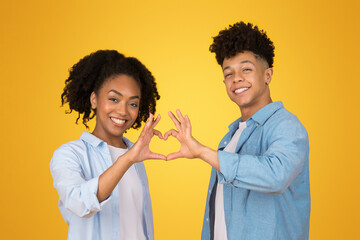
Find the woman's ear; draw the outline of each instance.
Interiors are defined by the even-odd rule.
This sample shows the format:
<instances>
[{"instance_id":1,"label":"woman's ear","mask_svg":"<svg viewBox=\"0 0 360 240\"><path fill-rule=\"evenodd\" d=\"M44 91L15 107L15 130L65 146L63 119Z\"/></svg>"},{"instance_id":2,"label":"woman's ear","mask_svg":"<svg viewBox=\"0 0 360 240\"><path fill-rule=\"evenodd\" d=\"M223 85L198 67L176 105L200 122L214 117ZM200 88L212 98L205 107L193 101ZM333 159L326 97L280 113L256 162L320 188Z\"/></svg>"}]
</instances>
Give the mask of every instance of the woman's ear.
<instances>
[{"instance_id":1,"label":"woman's ear","mask_svg":"<svg viewBox=\"0 0 360 240\"><path fill-rule=\"evenodd\" d=\"M272 78L273 72L273 68L267 68L265 71L265 84L268 85L270 84Z\"/></svg>"},{"instance_id":2,"label":"woman's ear","mask_svg":"<svg viewBox=\"0 0 360 240\"><path fill-rule=\"evenodd\" d=\"M92 92L90 98L91 108L95 110L97 106L97 103L96 96L95 92Z\"/></svg>"}]
</instances>

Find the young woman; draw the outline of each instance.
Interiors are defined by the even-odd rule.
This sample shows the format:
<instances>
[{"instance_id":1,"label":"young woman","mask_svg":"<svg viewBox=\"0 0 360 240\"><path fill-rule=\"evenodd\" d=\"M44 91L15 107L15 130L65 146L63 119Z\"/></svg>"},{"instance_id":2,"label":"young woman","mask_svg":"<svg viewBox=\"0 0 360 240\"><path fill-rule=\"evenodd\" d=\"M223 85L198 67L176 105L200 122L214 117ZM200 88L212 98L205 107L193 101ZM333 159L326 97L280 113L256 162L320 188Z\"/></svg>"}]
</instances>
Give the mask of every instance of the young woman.
<instances>
[{"instance_id":1,"label":"young woman","mask_svg":"<svg viewBox=\"0 0 360 240\"><path fill-rule=\"evenodd\" d=\"M92 133L84 131L79 139L65 144L55 151L50 164L50 168L55 187L59 195L59 208L64 219L69 226L68 239L154 239L153 230L152 210L145 167L142 161L149 159L167 159L163 155L151 152L149 148L149 143L154 135L163 138L160 132L154 129L160 120L160 115L154 120L153 115L156 109L156 102L160 97L157 90L154 78L149 70L135 58L127 57L113 50L100 50L83 58L72 67L63 92L61 96L63 105L69 103L70 112L77 111L79 115L77 121L82 117L83 124L88 128L87 122L96 115L96 124ZM140 127L142 122L146 123L135 145L123 136L127 129L132 128L136 129Z\"/></svg>"}]
</instances>

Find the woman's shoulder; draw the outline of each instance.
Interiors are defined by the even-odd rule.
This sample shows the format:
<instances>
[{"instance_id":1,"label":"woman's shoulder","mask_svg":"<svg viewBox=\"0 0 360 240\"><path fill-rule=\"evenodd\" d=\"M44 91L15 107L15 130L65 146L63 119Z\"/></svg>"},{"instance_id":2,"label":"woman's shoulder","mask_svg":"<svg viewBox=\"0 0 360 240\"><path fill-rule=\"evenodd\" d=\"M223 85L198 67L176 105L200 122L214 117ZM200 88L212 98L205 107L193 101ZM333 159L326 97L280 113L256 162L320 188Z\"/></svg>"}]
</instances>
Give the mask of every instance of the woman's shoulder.
<instances>
[{"instance_id":1,"label":"woman's shoulder","mask_svg":"<svg viewBox=\"0 0 360 240\"><path fill-rule=\"evenodd\" d=\"M86 147L86 145L82 139L76 139L78 140L74 140L61 145L58 149L54 150L57 151L62 151L79 150L84 150Z\"/></svg>"},{"instance_id":2,"label":"woman's shoulder","mask_svg":"<svg viewBox=\"0 0 360 240\"><path fill-rule=\"evenodd\" d=\"M79 139L78 139L66 143L62 145L57 149L54 152L52 159L52 161L56 161L56 159L62 159L66 158L77 159L82 155L86 152L86 145L83 140Z\"/></svg>"}]
</instances>

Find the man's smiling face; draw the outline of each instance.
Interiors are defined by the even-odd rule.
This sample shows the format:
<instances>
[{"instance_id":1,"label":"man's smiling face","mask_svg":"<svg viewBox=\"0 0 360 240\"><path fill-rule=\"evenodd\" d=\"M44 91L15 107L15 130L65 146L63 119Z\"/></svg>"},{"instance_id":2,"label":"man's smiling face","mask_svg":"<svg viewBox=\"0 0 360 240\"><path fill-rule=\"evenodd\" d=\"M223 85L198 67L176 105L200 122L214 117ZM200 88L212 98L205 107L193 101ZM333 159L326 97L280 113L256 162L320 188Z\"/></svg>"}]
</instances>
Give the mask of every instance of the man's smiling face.
<instances>
[{"instance_id":1,"label":"man's smiling face","mask_svg":"<svg viewBox=\"0 0 360 240\"><path fill-rule=\"evenodd\" d=\"M248 111L254 109L254 113L261 108L271 102L269 86L267 85L270 83L272 75L272 68L269 68L267 62L252 52L247 51L236 54L234 57L226 58L224 59L222 67L223 67L224 83L226 87L227 93L231 100L237 104L240 108L242 112L244 110Z\"/></svg>"}]
</instances>

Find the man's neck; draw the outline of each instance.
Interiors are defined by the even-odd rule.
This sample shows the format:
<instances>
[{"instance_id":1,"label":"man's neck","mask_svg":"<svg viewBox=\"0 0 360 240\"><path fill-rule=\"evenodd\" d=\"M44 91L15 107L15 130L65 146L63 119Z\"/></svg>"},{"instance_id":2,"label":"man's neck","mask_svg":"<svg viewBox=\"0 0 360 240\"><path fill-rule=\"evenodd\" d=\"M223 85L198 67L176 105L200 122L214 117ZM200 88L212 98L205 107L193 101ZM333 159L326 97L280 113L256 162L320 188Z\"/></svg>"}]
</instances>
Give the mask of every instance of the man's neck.
<instances>
[{"instance_id":1,"label":"man's neck","mask_svg":"<svg viewBox=\"0 0 360 240\"><path fill-rule=\"evenodd\" d=\"M241 114L242 118L242 121L245 121L252 117L255 113L270 103L272 103L272 99L270 97L268 100L263 102L263 103L252 106L246 107L240 107Z\"/></svg>"}]
</instances>

